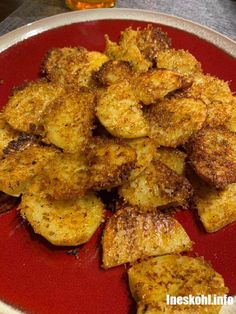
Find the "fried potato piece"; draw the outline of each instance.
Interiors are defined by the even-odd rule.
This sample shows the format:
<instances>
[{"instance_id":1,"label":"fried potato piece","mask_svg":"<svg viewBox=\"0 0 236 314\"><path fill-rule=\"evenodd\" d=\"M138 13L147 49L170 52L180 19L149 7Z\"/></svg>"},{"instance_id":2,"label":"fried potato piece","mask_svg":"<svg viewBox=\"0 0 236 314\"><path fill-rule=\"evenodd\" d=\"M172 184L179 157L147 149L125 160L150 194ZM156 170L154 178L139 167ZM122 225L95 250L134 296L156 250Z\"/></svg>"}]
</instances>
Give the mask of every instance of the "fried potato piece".
<instances>
[{"instance_id":1,"label":"fried potato piece","mask_svg":"<svg viewBox=\"0 0 236 314\"><path fill-rule=\"evenodd\" d=\"M171 42L166 33L162 32L160 28L150 25L143 29L138 28L137 30L134 30L130 27L124 30L121 34L118 44L110 41L108 36L105 37L106 41L106 48L105 53L113 60L123 60L131 62L136 70L139 72L146 72L152 65L154 57L158 51L170 48Z\"/></svg>"},{"instance_id":2,"label":"fried potato piece","mask_svg":"<svg viewBox=\"0 0 236 314\"><path fill-rule=\"evenodd\" d=\"M168 49L163 51L158 52L156 60L156 64L157 68L172 70L185 75L195 75L196 73L200 73L202 72L201 68L201 64L196 59L190 52L183 50Z\"/></svg>"},{"instance_id":3,"label":"fried potato piece","mask_svg":"<svg viewBox=\"0 0 236 314\"><path fill-rule=\"evenodd\" d=\"M151 61L153 61L157 53L165 50L171 48L171 40L168 36L167 33L163 32L160 28L156 27L153 27L153 26L149 24L146 28L142 29L138 28L136 32L137 44L138 47L140 51L145 57L147 59Z\"/></svg>"},{"instance_id":4,"label":"fried potato piece","mask_svg":"<svg viewBox=\"0 0 236 314\"><path fill-rule=\"evenodd\" d=\"M156 158L159 160L175 172L180 175L184 175L185 169L185 160L187 156L185 153L177 149L167 148L163 147L159 147L157 150Z\"/></svg>"},{"instance_id":5,"label":"fried potato piece","mask_svg":"<svg viewBox=\"0 0 236 314\"><path fill-rule=\"evenodd\" d=\"M103 220L104 207L101 201L92 192L82 198L78 198L73 200L62 201L50 199L46 197L45 193L40 191L39 187L36 181L23 196L21 203L19 206L22 217L28 220L28 221L36 233L41 235L54 245L63 246L73 246L82 244L88 242Z\"/></svg>"},{"instance_id":6,"label":"fried potato piece","mask_svg":"<svg viewBox=\"0 0 236 314\"><path fill-rule=\"evenodd\" d=\"M45 194L50 196L54 199L59 200L68 200L84 196L90 186L89 187L90 172L86 163L85 156L79 154L57 153L45 166L40 174L40 178L39 178L42 190L45 191Z\"/></svg>"},{"instance_id":7,"label":"fried potato piece","mask_svg":"<svg viewBox=\"0 0 236 314\"><path fill-rule=\"evenodd\" d=\"M130 181L134 180L150 163L153 159L156 154L156 148L154 143L151 139L147 138L140 138L138 139L126 140L126 143L134 149L137 155L137 160L134 168L131 172L129 178Z\"/></svg>"},{"instance_id":8,"label":"fried potato piece","mask_svg":"<svg viewBox=\"0 0 236 314\"><path fill-rule=\"evenodd\" d=\"M154 103L159 100L162 100L165 96L174 91L180 89L188 87L191 83L191 79L176 72L161 69L157 70L155 69L139 75L135 77L133 83L134 87L134 91L138 100L142 102L145 105L149 105Z\"/></svg>"},{"instance_id":9,"label":"fried potato piece","mask_svg":"<svg viewBox=\"0 0 236 314\"><path fill-rule=\"evenodd\" d=\"M155 142L157 146L161 146L174 147L181 145L185 143L189 140L190 136L196 132L201 129L206 119L207 115L206 105L200 100L195 99L191 98L170 98L163 101L150 107L145 113L145 117L149 123L150 129L150 136Z\"/></svg>"},{"instance_id":10,"label":"fried potato piece","mask_svg":"<svg viewBox=\"0 0 236 314\"><path fill-rule=\"evenodd\" d=\"M192 244L187 234L179 222L169 215L165 215L154 211L153 210L145 212L140 211L138 207L123 207L116 212L108 221L105 227L102 238L103 254L103 266L105 269L130 262L131 263L141 258L152 256L162 255L172 253L178 253L189 250Z\"/></svg>"},{"instance_id":11,"label":"fried potato piece","mask_svg":"<svg viewBox=\"0 0 236 314\"><path fill-rule=\"evenodd\" d=\"M3 155L5 149L9 143L17 137L17 132L10 127L5 121L3 118L1 112L0 115L0 156Z\"/></svg>"},{"instance_id":12,"label":"fried potato piece","mask_svg":"<svg viewBox=\"0 0 236 314\"><path fill-rule=\"evenodd\" d=\"M225 127L229 130L233 132L236 132L236 98L234 95L232 106L232 110L230 119L226 122Z\"/></svg>"},{"instance_id":13,"label":"fried potato piece","mask_svg":"<svg viewBox=\"0 0 236 314\"><path fill-rule=\"evenodd\" d=\"M236 221L236 183L229 184L224 190L217 190L213 187L210 186L203 181L192 171L188 170L188 177L194 189L194 203L196 207L201 221L204 227L207 232L215 232L221 229L231 223Z\"/></svg>"},{"instance_id":14,"label":"fried potato piece","mask_svg":"<svg viewBox=\"0 0 236 314\"><path fill-rule=\"evenodd\" d=\"M100 85L104 86L108 86L123 81L124 79L129 80L131 80L133 73L133 69L132 64L127 61L115 61L109 60L102 65L98 71L94 73L93 77Z\"/></svg>"},{"instance_id":15,"label":"fried potato piece","mask_svg":"<svg viewBox=\"0 0 236 314\"><path fill-rule=\"evenodd\" d=\"M193 97L197 99L201 99L207 106L208 116L205 124L208 126L214 127L218 126L223 125L230 119L232 111L232 107L234 100L233 96L230 90L228 83L215 77L208 75L199 74L194 77L194 81L192 85L186 92L187 96Z\"/></svg>"},{"instance_id":16,"label":"fried potato piece","mask_svg":"<svg viewBox=\"0 0 236 314\"><path fill-rule=\"evenodd\" d=\"M158 160L153 160L147 168L137 177L131 182L125 183L119 188L119 195L124 198L125 201L132 205L136 205L144 209L154 208L159 207L163 208L173 206L187 206L188 200L192 193L191 186L187 179L171 170L171 169L162 163Z\"/></svg>"},{"instance_id":17,"label":"fried potato piece","mask_svg":"<svg viewBox=\"0 0 236 314\"><path fill-rule=\"evenodd\" d=\"M128 271L130 291L138 304L138 313L160 314L164 313L173 314L181 313L190 314L194 313L199 314L206 314L219 313L221 306L217 305L175 305L167 304L166 296L184 296L193 295L191 296L211 295L213 301L213 296L224 296L229 290L225 286L223 277L213 269L210 264L200 257L195 258L186 256L174 255L163 256L150 258L131 267Z\"/></svg>"},{"instance_id":18,"label":"fried potato piece","mask_svg":"<svg viewBox=\"0 0 236 314\"><path fill-rule=\"evenodd\" d=\"M22 132L38 134L42 134L42 129L41 122L42 116L45 110L49 104L57 99L62 96L65 91L61 86L46 82L46 81L39 80L39 81L29 83L29 84L24 87L17 89L9 99L3 111L3 118L10 124L12 128Z\"/></svg>"},{"instance_id":19,"label":"fried potato piece","mask_svg":"<svg viewBox=\"0 0 236 314\"><path fill-rule=\"evenodd\" d=\"M46 142L53 144L67 152L74 153L83 149L92 135L93 123L95 117L94 110L95 106L94 101L94 95L90 92L81 90L76 93L75 91L71 91L53 103L46 111L44 115L43 126L44 126Z\"/></svg>"},{"instance_id":20,"label":"fried potato piece","mask_svg":"<svg viewBox=\"0 0 236 314\"><path fill-rule=\"evenodd\" d=\"M108 189L118 186L128 179L131 171L134 168L136 160L136 152L128 145L118 140L98 138L94 138L93 142L91 142L86 152L87 154L87 158L90 168L91 173L90 178L90 184L91 188L95 190Z\"/></svg>"},{"instance_id":21,"label":"fried potato piece","mask_svg":"<svg viewBox=\"0 0 236 314\"><path fill-rule=\"evenodd\" d=\"M55 149L47 147L41 147L36 145L32 145L27 147L23 150L17 151L10 154L5 155L3 159L0 162L0 191L1 191L12 196L19 196L24 193L26 188L33 178L42 170L49 160L53 157L55 153Z\"/></svg>"},{"instance_id":22,"label":"fried potato piece","mask_svg":"<svg viewBox=\"0 0 236 314\"><path fill-rule=\"evenodd\" d=\"M92 87L92 76L93 72L98 70L104 62L108 61L108 57L102 53L95 51L88 51L84 48L80 47L69 48L68 46L64 48L58 48L52 49L47 55L43 67L43 71L46 75L50 81L56 82L65 85L73 85L78 88L84 86L88 87Z\"/></svg>"},{"instance_id":23,"label":"fried potato piece","mask_svg":"<svg viewBox=\"0 0 236 314\"><path fill-rule=\"evenodd\" d=\"M189 153L188 153L191 164L196 172L203 180L207 182L211 185L221 189L225 188L228 184L236 182L236 134L232 132L222 128L206 128L203 129L193 137L189 145Z\"/></svg>"},{"instance_id":24,"label":"fried potato piece","mask_svg":"<svg viewBox=\"0 0 236 314\"><path fill-rule=\"evenodd\" d=\"M143 137L148 135L149 128L147 123L144 117L140 106L128 81L123 81L123 82L111 85L105 90L101 93L97 103L96 112L97 117L101 123L113 136L123 138L136 138Z\"/></svg>"}]
</instances>

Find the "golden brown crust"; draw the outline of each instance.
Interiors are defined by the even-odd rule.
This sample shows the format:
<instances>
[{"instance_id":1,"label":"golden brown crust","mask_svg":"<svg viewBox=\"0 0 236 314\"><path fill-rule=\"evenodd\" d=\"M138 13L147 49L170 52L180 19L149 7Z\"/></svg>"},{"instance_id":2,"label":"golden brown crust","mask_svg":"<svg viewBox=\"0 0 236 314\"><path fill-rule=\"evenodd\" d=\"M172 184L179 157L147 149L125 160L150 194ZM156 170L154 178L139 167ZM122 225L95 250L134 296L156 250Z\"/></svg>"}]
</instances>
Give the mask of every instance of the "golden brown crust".
<instances>
[{"instance_id":1,"label":"golden brown crust","mask_svg":"<svg viewBox=\"0 0 236 314\"><path fill-rule=\"evenodd\" d=\"M174 147L181 145L187 142L191 135L201 129L207 117L207 113L206 106L201 100L197 100L192 98L181 98L181 99L172 97L174 98L164 100L152 106L145 111L145 116L150 126L150 136L155 142L157 146L161 146Z\"/></svg>"},{"instance_id":2,"label":"golden brown crust","mask_svg":"<svg viewBox=\"0 0 236 314\"><path fill-rule=\"evenodd\" d=\"M223 128L206 128L203 129L193 137L189 145L189 157L191 164L198 175L205 181L217 188L225 188L228 184L236 182L236 134Z\"/></svg>"},{"instance_id":3,"label":"golden brown crust","mask_svg":"<svg viewBox=\"0 0 236 314\"><path fill-rule=\"evenodd\" d=\"M205 124L206 126L215 127L223 125L230 119L232 111L232 106L234 101L233 96L230 90L228 83L215 77L208 75L199 74L194 76L194 81L192 85L186 92L187 96L193 97L197 99L201 99L207 106L208 116Z\"/></svg>"},{"instance_id":4,"label":"golden brown crust","mask_svg":"<svg viewBox=\"0 0 236 314\"><path fill-rule=\"evenodd\" d=\"M14 140L17 137L18 133L17 131L13 130L10 126L4 119L2 115L2 112L0 112L0 156L3 155L5 150L9 143L10 142Z\"/></svg>"},{"instance_id":5,"label":"golden brown crust","mask_svg":"<svg viewBox=\"0 0 236 314\"><path fill-rule=\"evenodd\" d=\"M183 152L177 149L168 148L164 147L159 147L157 150L156 158L178 174L180 175L184 175L185 171L185 160L187 156L186 153Z\"/></svg>"},{"instance_id":6,"label":"golden brown crust","mask_svg":"<svg viewBox=\"0 0 236 314\"><path fill-rule=\"evenodd\" d=\"M133 87L136 97L140 101L145 105L149 105L154 103L160 100L164 99L164 97L170 93L174 92L176 90L182 89L190 86L192 82L190 78L179 73L167 70L160 69L156 70L151 70L145 73L141 73L141 74L134 77L133 83Z\"/></svg>"},{"instance_id":7,"label":"golden brown crust","mask_svg":"<svg viewBox=\"0 0 236 314\"><path fill-rule=\"evenodd\" d=\"M90 167L90 184L91 188L95 190L110 189L120 185L128 179L131 171L135 166L136 160L136 152L128 145L124 143L119 140L100 138L93 138L86 151L87 160Z\"/></svg>"},{"instance_id":8,"label":"golden brown crust","mask_svg":"<svg viewBox=\"0 0 236 314\"><path fill-rule=\"evenodd\" d=\"M224 296L228 291L224 284L222 276L213 269L211 265L202 258L195 258L186 256L174 255L165 255L167 256L154 257L140 263L136 264L128 270L130 288L133 296L136 300L139 308L138 313L144 313L157 314L168 313L173 314L182 313L189 314L193 313L200 314L206 314L219 313L221 306L217 305L184 305L171 305L167 304L166 295L173 296L194 296L209 295L213 298L214 295L219 296Z\"/></svg>"},{"instance_id":9,"label":"golden brown crust","mask_svg":"<svg viewBox=\"0 0 236 314\"><path fill-rule=\"evenodd\" d=\"M37 179L39 181L42 191L45 191L45 194L57 200L67 200L74 199L79 197L83 197L90 187L89 181L90 179L90 172L84 156L81 154L71 154L58 152L52 159L48 162L40 173Z\"/></svg>"},{"instance_id":10,"label":"golden brown crust","mask_svg":"<svg viewBox=\"0 0 236 314\"><path fill-rule=\"evenodd\" d=\"M144 212L135 206L126 206L119 209L107 222L104 230L102 239L103 253L103 268L110 268L122 264L135 261L138 259L150 256L154 256L172 253L178 253L189 250L192 244L188 236L182 226L172 217L168 215L159 213L152 210Z\"/></svg>"},{"instance_id":11,"label":"golden brown crust","mask_svg":"<svg viewBox=\"0 0 236 314\"><path fill-rule=\"evenodd\" d=\"M144 209L160 207L163 208L173 206L187 206L188 200L192 194L192 189L190 184L187 179L182 176L177 174L165 165L159 160L153 160L147 168L137 177L133 181L123 184L119 190L119 195L123 197L125 201L132 205L136 205Z\"/></svg>"},{"instance_id":12,"label":"golden brown crust","mask_svg":"<svg viewBox=\"0 0 236 314\"><path fill-rule=\"evenodd\" d=\"M66 47L64 48L56 48L51 50L47 55L44 61L43 65L42 70L50 81L59 83L65 86L72 85L76 87L76 88L84 86L93 87L92 77L92 73L100 68L101 65L108 60L107 56L99 52L93 51L88 51L84 48L80 47Z\"/></svg>"},{"instance_id":13,"label":"golden brown crust","mask_svg":"<svg viewBox=\"0 0 236 314\"><path fill-rule=\"evenodd\" d=\"M3 113L3 117L12 127L12 128L23 132L37 134L42 134L43 131L41 123L42 123L42 116L48 105L60 97L65 93L64 89L60 86L56 84L45 82L47 81L39 80L28 84L22 88L15 90L14 94L9 98L8 102L4 108Z\"/></svg>"},{"instance_id":14,"label":"golden brown crust","mask_svg":"<svg viewBox=\"0 0 236 314\"><path fill-rule=\"evenodd\" d=\"M183 50L168 49L163 51L158 52L157 56L156 61L157 68L166 69L178 72L185 75L195 75L196 73L200 73L202 72L201 67L201 65L192 54L187 51Z\"/></svg>"},{"instance_id":15,"label":"golden brown crust","mask_svg":"<svg viewBox=\"0 0 236 314\"><path fill-rule=\"evenodd\" d=\"M94 72L93 77L101 86L107 86L113 84L118 83L125 79L127 80L131 80L133 72L133 68L131 63L127 61L123 61L121 60L115 61L109 60L103 64L97 72Z\"/></svg>"},{"instance_id":16,"label":"golden brown crust","mask_svg":"<svg viewBox=\"0 0 236 314\"><path fill-rule=\"evenodd\" d=\"M14 196L20 196L25 191L27 187L35 176L40 172L47 163L53 157L55 153L55 149L47 147L43 147L36 145L31 145L24 148L24 150L16 151L4 156L4 157L0 162L0 174L1 172L0 181L0 190L7 194Z\"/></svg>"},{"instance_id":17,"label":"golden brown crust","mask_svg":"<svg viewBox=\"0 0 236 314\"><path fill-rule=\"evenodd\" d=\"M92 132L95 116L94 112L95 108L95 98L94 94L86 90L81 89L76 92L71 90L65 95L50 105L44 114L43 121L46 143L51 143L61 148L67 152L74 153L84 149L92 135Z\"/></svg>"}]
</instances>

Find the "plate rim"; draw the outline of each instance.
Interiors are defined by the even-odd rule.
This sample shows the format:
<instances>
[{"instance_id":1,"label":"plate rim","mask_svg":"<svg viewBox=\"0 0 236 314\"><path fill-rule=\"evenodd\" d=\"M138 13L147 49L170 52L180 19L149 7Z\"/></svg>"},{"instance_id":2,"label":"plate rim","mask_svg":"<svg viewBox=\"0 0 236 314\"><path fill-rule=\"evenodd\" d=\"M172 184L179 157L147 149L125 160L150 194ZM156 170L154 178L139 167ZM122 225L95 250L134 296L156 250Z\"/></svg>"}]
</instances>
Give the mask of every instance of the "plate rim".
<instances>
[{"instance_id":1,"label":"plate rim","mask_svg":"<svg viewBox=\"0 0 236 314\"><path fill-rule=\"evenodd\" d=\"M63 13L44 18L25 25L1 36L0 37L0 53L3 52L12 46L22 41L46 31L59 27L76 23L100 20L132 20L156 23L182 30L195 35L202 39L203 39L232 56L236 58L236 42L230 38L208 27L184 18L156 11L138 9L120 8L106 9L93 9L81 11L75 11Z\"/></svg>"}]
</instances>

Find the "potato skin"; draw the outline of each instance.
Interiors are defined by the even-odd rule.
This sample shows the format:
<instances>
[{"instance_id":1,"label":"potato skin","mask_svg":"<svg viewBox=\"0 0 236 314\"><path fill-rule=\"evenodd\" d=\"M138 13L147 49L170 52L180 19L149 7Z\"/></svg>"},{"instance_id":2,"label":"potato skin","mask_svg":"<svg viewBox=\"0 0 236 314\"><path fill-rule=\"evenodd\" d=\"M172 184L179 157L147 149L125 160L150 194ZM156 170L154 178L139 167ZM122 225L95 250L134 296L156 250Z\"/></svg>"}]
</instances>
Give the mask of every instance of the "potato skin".
<instances>
[{"instance_id":1,"label":"potato skin","mask_svg":"<svg viewBox=\"0 0 236 314\"><path fill-rule=\"evenodd\" d=\"M149 130L148 125L144 117L140 106L137 100L129 82L128 81L124 81L119 83L111 85L106 89L100 93L97 104L96 111L96 115L99 120L103 126L107 129L109 133L116 137L129 139L133 138L137 138L147 136Z\"/></svg>"},{"instance_id":2,"label":"potato skin","mask_svg":"<svg viewBox=\"0 0 236 314\"><path fill-rule=\"evenodd\" d=\"M62 96L66 91L59 85L47 82L43 80L38 80L38 81L29 83L23 87L16 89L13 94L9 99L3 111L3 118L10 124L13 129L23 132L37 134L43 134L42 123L42 117L44 112L49 105L51 103Z\"/></svg>"},{"instance_id":3,"label":"potato skin","mask_svg":"<svg viewBox=\"0 0 236 314\"><path fill-rule=\"evenodd\" d=\"M187 313L206 314L219 313L221 306L217 305L168 305L166 301L166 295L175 296L186 296L190 295L197 296L201 295L222 296L228 292L228 288L226 287L222 276L214 270L210 264L200 257L195 258L186 256L174 255L164 255L166 256L153 257L139 263L137 263L128 270L129 284L132 294L138 304L138 313L144 313L157 314L168 313L172 314L179 313Z\"/></svg>"},{"instance_id":4,"label":"potato skin","mask_svg":"<svg viewBox=\"0 0 236 314\"><path fill-rule=\"evenodd\" d=\"M185 88L191 85L192 80L185 76L176 72L160 69L154 69L145 73L141 73L140 75L134 77L133 84L134 91L137 98L144 105L149 105L155 103L159 100L165 99L163 98L170 93L180 89Z\"/></svg>"},{"instance_id":5,"label":"potato skin","mask_svg":"<svg viewBox=\"0 0 236 314\"><path fill-rule=\"evenodd\" d=\"M94 113L95 103L94 94L89 91L83 89L78 91L68 90L68 93L50 105L44 114L43 120L43 124L45 135L45 139L47 143L53 144L58 147L69 153L75 153L84 149L91 137L95 115Z\"/></svg>"},{"instance_id":6,"label":"potato skin","mask_svg":"<svg viewBox=\"0 0 236 314\"><path fill-rule=\"evenodd\" d=\"M119 140L109 139L102 138L96 137L91 142L86 151L87 161L89 166L90 174L90 185L91 189L95 190L110 189L118 186L127 181L129 177L131 170L135 167L136 159L136 153L130 146Z\"/></svg>"},{"instance_id":7,"label":"potato skin","mask_svg":"<svg viewBox=\"0 0 236 314\"><path fill-rule=\"evenodd\" d=\"M127 263L131 263L141 258L172 253L178 253L189 250L192 244L187 234L181 225L171 216L162 214L152 210L144 212L137 207L133 206L124 206L119 209L107 222L104 230L102 239L103 253L103 266L105 269Z\"/></svg>"},{"instance_id":8,"label":"potato skin","mask_svg":"<svg viewBox=\"0 0 236 314\"><path fill-rule=\"evenodd\" d=\"M134 206L136 205L144 209L155 208L159 207L164 208L172 206L187 206L188 200L192 194L192 189L190 184L186 178L177 174L165 165L158 160L154 159L146 169L137 177L133 181L123 184L119 189L119 195L124 198L125 201Z\"/></svg>"},{"instance_id":9,"label":"potato skin","mask_svg":"<svg viewBox=\"0 0 236 314\"><path fill-rule=\"evenodd\" d=\"M155 142L157 146L176 147L179 145L182 145L186 143L192 135L202 128L207 117L207 112L206 105L200 100L192 98L181 98L181 99L173 97L173 98L164 100L152 106L145 111L145 116L150 126L150 136Z\"/></svg>"},{"instance_id":10,"label":"potato skin","mask_svg":"<svg viewBox=\"0 0 236 314\"><path fill-rule=\"evenodd\" d=\"M28 221L33 228L34 232L41 235L51 243L58 246L75 246L88 242L103 220L104 207L101 201L92 193L88 193L85 197L65 201L53 200L47 197L44 192L40 190L38 183L35 181L23 196L19 207L22 217Z\"/></svg>"},{"instance_id":11,"label":"potato skin","mask_svg":"<svg viewBox=\"0 0 236 314\"><path fill-rule=\"evenodd\" d=\"M211 185L215 187L220 189L224 189L228 184L236 182L236 134L223 128L204 128L192 138L189 144L189 148L188 157L192 166L198 175L205 181Z\"/></svg>"}]
</instances>

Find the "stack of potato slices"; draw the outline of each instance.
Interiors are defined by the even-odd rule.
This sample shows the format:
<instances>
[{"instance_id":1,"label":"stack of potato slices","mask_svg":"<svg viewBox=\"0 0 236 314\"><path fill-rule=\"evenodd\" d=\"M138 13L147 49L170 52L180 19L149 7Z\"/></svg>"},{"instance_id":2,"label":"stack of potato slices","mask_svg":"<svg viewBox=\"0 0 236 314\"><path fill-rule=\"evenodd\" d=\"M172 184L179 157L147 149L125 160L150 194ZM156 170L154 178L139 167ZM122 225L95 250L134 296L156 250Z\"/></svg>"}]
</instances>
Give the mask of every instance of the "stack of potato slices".
<instances>
[{"instance_id":1,"label":"stack of potato slices","mask_svg":"<svg viewBox=\"0 0 236 314\"><path fill-rule=\"evenodd\" d=\"M173 307L166 305L166 295L224 295L227 291L222 277L202 258L191 258L180 254L192 249L192 242L185 230L172 214L172 209L188 208L190 200L194 205L207 232L215 232L236 220L236 100L227 82L203 73L200 62L188 51L172 49L169 36L158 28L150 25L143 29L127 29L122 32L117 43L113 42L105 35L106 47L103 52L90 51L82 47L68 47L51 49L42 62L42 77L15 89L0 115L0 192L16 197L21 197L19 208L20 214L26 219L36 232L55 245L75 246L88 242L104 219L106 207L102 200L100 191L116 192L115 213L105 221L102 239L103 265L105 269L128 263L134 264L128 272L131 291L138 304L138 313L176 313ZM221 307L197 306L180 306L177 313L218 313Z\"/></svg>"}]
</instances>

